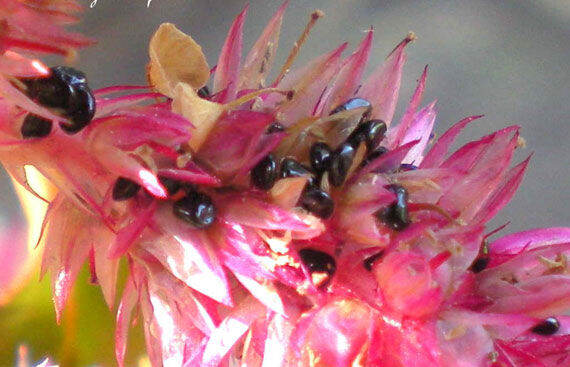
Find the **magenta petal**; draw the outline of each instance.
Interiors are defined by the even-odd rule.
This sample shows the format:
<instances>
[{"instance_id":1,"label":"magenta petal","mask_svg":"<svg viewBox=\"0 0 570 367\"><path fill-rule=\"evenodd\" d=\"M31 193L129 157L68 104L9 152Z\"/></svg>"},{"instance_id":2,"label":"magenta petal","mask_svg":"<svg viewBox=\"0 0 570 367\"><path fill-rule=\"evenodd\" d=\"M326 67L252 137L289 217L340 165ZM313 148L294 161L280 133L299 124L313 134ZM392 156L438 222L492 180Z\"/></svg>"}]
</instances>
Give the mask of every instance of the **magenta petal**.
<instances>
[{"instance_id":1,"label":"magenta petal","mask_svg":"<svg viewBox=\"0 0 570 367\"><path fill-rule=\"evenodd\" d=\"M213 88L216 93L226 89L225 98L217 102L223 103L234 99L237 91L241 55L242 50L243 27L247 14L248 4L235 19L229 31L219 57L214 77L214 81Z\"/></svg>"},{"instance_id":2,"label":"magenta petal","mask_svg":"<svg viewBox=\"0 0 570 367\"><path fill-rule=\"evenodd\" d=\"M119 367L124 367L124 359L126 352L128 337L128 332L130 328L130 324L132 312L136 305L138 298L132 279L129 277L124 288L122 297L117 310L115 336L115 354Z\"/></svg>"},{"instance_id":3,"label":"magenta petal","mask_svg":"<svg viewBox=\"0 0 570 367\"><path fill-rule=\"evenodd\" d=\"M253 89L261 87L265 85L265 80L271 69L278 46L279 37L284 13L290 1L286 0L280 7L267 25L247 56L239 76L239 86L238 90Z\"/></svg>"},{"instance_id":4,"label":"magenta petal","mask_svg":"<svg viewBox=\"0 0 570 367\"><path fill-rule=\"evenodd\" d=\"M414 120L415 117L423 96L427 74L428 67L426 66L419 80L416 88L409 104L400 123L400 124L389 130L389 135L387 138L389 142L387 147L392 148L396 147L402 144L403 139Z\"/></svg>"},{"instance_id":5,"label":"magenta petal","mask_svg":"<svg viewBox=\"0 0 570 367\"><path fill-rule=\"evenodd\" d=\"M413 164L417 166L422 162L424 151L429 141L433 128L436 116L435 101L433 103L425 107L416 114L412 123L409 127L402 139L401 144L416 140L420 141L411 149L403 160L403 163Z\"/></svg>"},{"instance_id":6,"label":"magenta petal","mask_svg":"<svg viewBox=\"0 0 570 367\"><path fill-rule=\"evenodd\" d=\"M374 107L372 113L372 118L384 120L389 126L392 121L398 98L403 66L406 60L405 46L414 39L409 36L400 43L388 57L386 61L378 68L374 72L366 81L356 96L366 99L371 102Z\"/></svg>"},{"instance_id":7,"label":"magenta petal","mask_svg":"<svg viewBox=\"0 0 570 367\"><path fill-rule=\"evenodd\" d=\"M426 156L420 167L425 168L437 167L443 162L452 144L457 136L466 125L475 120L484 116L482 115L468 117L456 123L440 137Z\"/></svg>"},{"instance_id":8,"label":"magenta petal","mask_svg":"<svg viewBox=\"0 0 570 367\"><path fill-rule=\"evenodd\" d=\"M261 317L265 314L265 308L252 297L248 297L233 309L229 316L225 318L217 329L212 332L205 348L201 366L206 367L216 367L239 339L245 334L254 320Z\"/></svg>"},{"instance_id":9,"label":"magenta petal","mask_svg":"<svg viewBox=\"0 0 570 367\"><path fill-rule=\"evenodd\" d=\"M117 232L117 234L111 245L109 246L107 254L108 259L115 259L123 255L133 243L140 236L151 220L157 206L157 204L154 200L148 207L140 211L131 222Z\"/></svg>"},{"instance_id":10,"label":"magenta petal","mask_svg":"<svg viewBox=\"0 0 570 367\"><path fill-rule=\"evenodd\" d=\"M554 245L560 243L570 243L570 228L559 227L561 228L549 228L529 230L508 235L496 240L489 244L489 248L492 253L507 254L516 254L524 250L528 251L540 247Z\"/></svg>"},{"instance_id":11,"label":"magenta petal","mask_svg":"<svg viewBox=\"0 0 570 367\"><path fill-rule=\"evenodd\" d=\"M286 75L277 87L283 90L294 90L293 99L284 101L280 105L275 104L281 100L268 100L260 107L275 107L280 121L287 126L294 124L304 117L311 116L323 92L330 81L336 74L340 66L341 55L348 44L344 43L336 49L309 62L306 66L299 70Z\"/></svg>"},{"instance_id":12,"label":"magenta petal","mask_svg":"<svg viewBox=\"0 0 570 367\"><path fill-rule=\"evenodd\" d=\"M508 171L502 183L488 200L485 206L479 210L479 214L472 220L477 223L485 223L494 217L505 205L509 203L521 183L525 172L531 157L530 155L529 157L519 164Z\"/></svg>"},{"instance_id":13,"label":"magenta petal","mask_svg":"<svg viewBox=\"0 0 570 367\"><path fill-rule=\"evenodd\" d=\"M352 97L360 84L361 78L368 61L369 56L372 44L374 30L369 30L357 49L344 63L331 85L326 91L317 107L315 115L328 114L334 108Z\"/></svg>"}]
</instances>

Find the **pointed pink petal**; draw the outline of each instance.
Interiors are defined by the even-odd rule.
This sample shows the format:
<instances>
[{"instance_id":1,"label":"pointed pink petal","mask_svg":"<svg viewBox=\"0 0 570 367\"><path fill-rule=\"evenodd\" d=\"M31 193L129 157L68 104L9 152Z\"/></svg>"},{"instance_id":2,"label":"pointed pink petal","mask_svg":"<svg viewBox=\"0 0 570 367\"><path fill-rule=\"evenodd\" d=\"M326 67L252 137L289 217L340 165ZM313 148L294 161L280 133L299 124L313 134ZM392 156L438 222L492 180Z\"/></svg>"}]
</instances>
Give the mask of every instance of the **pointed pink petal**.
<instances>
[{"instance_id":1,"label":"pointed pink petal","mask_svg":"<svg viewBox=\"0 0 570 367\"><path fill-rule=\"evenodd\" d=\"M242 49L243 27L247 14L248 4L235 19L229 31L219 57L215 74L213 88L215 93L219 92L227 88L225 97L220 103L226 102L234 99L236 95Z\"/></svg>"},{"instance_id":2,"label":"pointed pink petal","mask_svg":"<svg viewBox=\"0 0 570 367\"><path fill-rule=\"evenodd\" d=\"M411 149L403 160L403 163L409 163L417 166L423 161L424 151L429 141L433 128L436 116L435 102L432 103L421 110L415 115L412 123L409 127L401 141L401 144L416 140L420 141Z\"/></svg>"},{"instance_id":3,"label":"pointed pink petal","mask_svg":"<svg viewBox=\"0 0 570 367\"><path fill-rule=\"evenodd\" d=\"M344 63L337 75L332 85L327 89L316 110L315 115L328 114L333 109L347 100L353 97L359 85L370 54L374 30L369 30L357 49Z\"/></svg>"},{"instance_id":4,"label":"pointed pink petal","mask_svg":"<svg viewBox=\"0 0 570 367\"><path fill-rule=\"evenodd\" d=\"M132 312L135 307L138 298L135 287L130 276L126 283L120 303L117 310L115 336L115 354L119 367L124 367L124 359L126 352L131 318Z\"/></svg>"},{"instance_id":5,"label":"pointed pink petal","mask_svg":"<svg viewBox=\"0 0 570 367\"><path fill-rule=\"evenodd\" d=\"M480 209L478 215L474 218L474 222L481 223L485 223L494 217L505 205L509 203L517 190L522 180L531 157L530 156L518 165L510 169L506 175L502 183L489 198L484 207Z\"/></svg>"},{"instance_id":6,"label":"pointed pink petal","mask_svg":"<svg viewBox=\"0 0 570 367\"><path fill-rule=\"evenodd\" d=\"M224 271L212 246L205 232L194 228L172 215L170 206L165 205L156 212L155 219L167 236L145 243L145 249L157 258L170 272L189 286L221 303L232 305L229 287Z\"/></svg>"},{"instance_id":7,"label":"pointed pink petal","mask_svg":"<svg viewBox=\"0 0 570 367\"><path fill-rule=\"evenodd\" d=\"M372 103L373 107L371 118L380 119L390 125L394 114L398 97L403 66L406 60L405 46L414 39L409 36L400 43L388 57L386 61L378 68L374 72L367 80L358 93L357 96L365 99Z\"/></svg>"},{"instance_id":8,"label":"pointed pink petal","mask_svg":"<svg viewBox=\"0 0 570 367\"><path fill-rule=\"evenodd\" d=\"M336 74L340 66L341 54L347 46L346 42L336 49L309 62L306 66L299 70L286 75L277 87L283 90L293 90L294 92L292 99L282 102L281 99L269 99L260 107L276 107L279 120L286 126L292 125L304 117L311 116L323 92L330 81ZM283 103L277 107L276 102L281 102Z\"/></svg>"},{"instance_id":9,"label":"pointed pink petal","mask_svg":"<svg viewBox=\"0 0 570 367\"><path fill-rule=\"evenodd\" d=\"M466 125L475 120L484 116L482 115L478 115L474 116L468 117L456 123L440 137L424 159L420 167L423 168L430 168L439 166L444 160L452 144L457 136Z\"/></svg>"},{"instance_id":10,"label":"pointed pink petal","mask_svg":"<svg viewBox=\"0 0 570 367\"><path fill-rule=\"evenodd\" d=\"M118 231L115 238L107 250L107 259L110 260L116 259L124 254L134 242L138 239L150 222L157 207L157 201L153 201L148 207L141 210L137 213L133 220Z\"/></svg>"},{"instance_id":11,"label":"pointed pink petal","mask_svg":"<svg viewBox=\"0 0 570 367\"><path fill-rule=\"evenodd\" d=\"M243 67L239 76L239 86L238 90L259 88L264 86L266 78L271 69L278 46L279 37L284 13L289 3L289 0L285 0L274 15L252 48L247 56Z\"/></svg>"},{"instance_id":12,"label":"pointed pink petal","mask_svg":"<svg viewBox=\"0 0 570 367\"><path fill-rule=\"evenodd\" d=\"M371 172L380 171L390 171L398 168L401 163L408 153L414 146L420 142L420 140L414 140L386 153L367 164L367 165L358 171L353 177L349 179L349 182L356 182L360 178Z\"/></svg>"},{"instance_id":13,"label":"pointed pink petal","mask_svg":"<svg viewBox=\"0 0 570 367\"><path fill-rule=\"evenodd\" d=\"M516 254L524 250L529 250L545 246L548 246L560 243L570 243L570 228L549 228L529 230L508 235L496 240L488 245L492 253L499 253Z\"/></svg>"},{"instance_id":14,"label":"pointed pink petal","mask_svg":"<svg viewBox=\"0 0 570 367\"><path fill-rule=\"evenodd\" d=\"M204 351L201 367L216 367L239 339L244 334L245 334L254 320L261 317L265 314L265 308L257 301L252 297L248 297L232 310L231 314L223 320L219 327L213 331Z\"/></svg>"},{"instance_id":15,"label":"pointed pink petal","mask_svg":"<svg viewBox=\"0 0 570 367\"><path fill-rule=\"evenodd\" d=\"M389 130L387 138L388 142L387 148L393 148L402 144L402 142L414 120L417 115L416 112L421 102L425 87L428 67L426 66L419 80L416 88L406 111L399 125Z\"/></svg>"}]
</instances>

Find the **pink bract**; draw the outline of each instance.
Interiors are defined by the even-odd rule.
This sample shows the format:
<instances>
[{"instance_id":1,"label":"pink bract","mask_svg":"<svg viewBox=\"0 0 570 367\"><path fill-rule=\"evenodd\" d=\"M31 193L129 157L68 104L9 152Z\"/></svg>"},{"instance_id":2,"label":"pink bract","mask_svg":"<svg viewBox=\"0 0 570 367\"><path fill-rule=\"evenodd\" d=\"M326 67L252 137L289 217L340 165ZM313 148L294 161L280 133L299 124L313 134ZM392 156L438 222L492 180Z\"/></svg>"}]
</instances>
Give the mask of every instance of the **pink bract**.
<instances>
[{"instance_id":1,"label":"pink bract","mask_svg":"<svg viewBox=\"0 0 570 367\"><path fill-rule=\"evenodd\" d=\"M570 300L567 257L570 253L570 228L536 229L489 241L486 224L511 200L523 177L529 158L512 166L513 153L520 145L518 125L507 127L449 152L456 136L481 115L462 119L434 142L432 132L438 111L434 102L421 106L427 78L426 67L401 121L393 121L408 44L416 37L407 35L370 76L362 80L375 33L371 28L351 55L343 56L347 43L295 69L283 71L274 83L266 80L273 61L287 1L278 10L242 63L242 34L248 7L234 19L212 76L213 94L181 81L169 91L176 73L161 73L150 87L116 86L95 91L97 114L86 128L74 136L57 127L49 136L24 140L18 131L27 112L55 121L65 120L54 111L37 104L12 82L18 78L47 76L50 70L30 60L21 64L17 48L58 53L88 44L83 37L66 33L56 26L76 5L63 0L36 7L30 2L3 2L10 31L0 39L3 51L0 66L0 161L17 182L29 188L23 166L34 166L59 189L45 217L42 274L50 272L58 321L80 267L87 262L110 308L117 311L116 354L119 365L123 366L131 320L137 311L142 315L148 355L153 366L277 366L552 367L570 364ZM252 186L251 171L270 153L278 159L291 158L310 167L309 152L315 142L327 142L336 150L359 126L364 109L340 111L336 108L352 98L366 99L372 106L365 119L381 119L388 128L383 140L374 146L358 143L342 185L330 185L331 168L319 179L310 173L281 179L269 191ZM186 223L172 204L196 190L209 197L216 211L215 221L206 228ZM314 183L335 203L330 218L299 204ZM113 200L113 187L120 176L143 188L128 200ZM119 259L127 258L129 276L117 305L116 288ZM171 193L164 178L178 182L184 188ZM161 30L193 44L168 25ZM40 25L55 30L48 37L35 31ZM369 154L382 146L388 151L373 158ZM403 206L407 217L394 219ZM276 122L280 128L268 132ZM322 15L316 11L311 22Z\"/></svg>"}]
</instances>

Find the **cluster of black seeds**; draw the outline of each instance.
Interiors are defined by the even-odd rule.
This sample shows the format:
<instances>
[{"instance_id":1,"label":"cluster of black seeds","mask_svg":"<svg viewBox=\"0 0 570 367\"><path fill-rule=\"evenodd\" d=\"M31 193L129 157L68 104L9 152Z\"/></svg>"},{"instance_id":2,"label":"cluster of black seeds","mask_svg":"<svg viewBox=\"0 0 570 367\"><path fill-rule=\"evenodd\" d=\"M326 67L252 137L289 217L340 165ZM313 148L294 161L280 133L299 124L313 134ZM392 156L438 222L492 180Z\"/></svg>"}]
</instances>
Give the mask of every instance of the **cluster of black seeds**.
<instances>
[{"instance_id":1,"label":"cluster of black seeds","mask_svg":"<svg viewBox=\"0 0 570 367\"><path fill-rule=\"evenodd\" d=\"M26 93L32 100L45 107L52 109L58 114L70 121L60 123L62 130L69 134L74 134L80 131L90 123L95 113L95 99L92 92L87 83L86 77L82 72L72 68L63 66L50 68L51 74L46 78L22 79L27 89ZM24 138L44 137L50 134L52 126L52 121L33 114L28 114L24 120L21 129L21 133Z\"/></svg>"},{"instance_id":2,"label":"cluster of black seeds","mask_svg":"<svg viewBox=\"0 0 570 367\"><path fill-rule=\"evenodd\" d=\"M386 149L382 147L376 148L384 137L387 127L383 121L369 119L372 108L369 102L361 98L353 98L332 110L331 115L339 112L358 108L364 110L358 125L345 141L334 150L326 142L316 142L310 147L309 160L311 167L307 167L291 158L286 158L278 163L272 153L263 158L251 171L252 185L262 190L270 190L279 178L294 177L308 177L309 179L299 201L299 205L320 218L326 219L332 215L334 210L334 202L329 194L321 188L320 184L324 174L328 173L329 183L333 186L338 187L344 184L349 170L353 163L356 152L361 143L365 143L369 153L362 164L369 162L384 153ZM282 125L275 123L268 128L267 133L281 132L285 130Z\"/></svg>"},{"instance_id":3,"label":"cluster of black seeds","mask_svg":"<svg viewBox=\"0 0 570 367\"><path fill-rule=\"evenodd\" d=\"M183 194L173 204L173 214L178 218L196 228L206 228L213 224L216 218L216 209L211 198L207 195L198 191L194 185L185 184L173 179L162 176L159 176L159 180L166 189L170 197L176 195L182 190ZM115 182L112 192L112 198L116 201L123 201L134 197L140 190L140 185L130 179L123 177L119 177Z\"/></svg>"}]
</instances>

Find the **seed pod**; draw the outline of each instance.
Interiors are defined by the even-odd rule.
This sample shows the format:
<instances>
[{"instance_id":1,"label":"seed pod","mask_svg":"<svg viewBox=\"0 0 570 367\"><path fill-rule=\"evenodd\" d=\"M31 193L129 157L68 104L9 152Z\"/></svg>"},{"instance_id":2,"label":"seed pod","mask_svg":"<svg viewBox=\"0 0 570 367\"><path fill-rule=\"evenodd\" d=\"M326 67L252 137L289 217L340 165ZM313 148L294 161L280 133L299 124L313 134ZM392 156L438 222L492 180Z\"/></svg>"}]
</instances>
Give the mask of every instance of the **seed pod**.
<instances>
[{"instance_id":1,"label":"seed pod","mask_svg":"<svg viewBox=\"0 0 570 367\"><path fill-rule=\"evenodd\" d=\"M272 188L277 178L278 174L277 168L277 164L272 154L269 154L260 161L251 171L251 180L253 185L258 188L264 190L268 190Z\"/></svg>"},{"instance_id":2,"label":"seed pod","mask_svg":"<svg viewBox=\"0 0 570 367\"><path fill-rule=\"evenodd\" d=\"M21 127L21 133L24 138L36 138L48 136L50 134L52 126L52 121L44 118L37 115L32 114L28 114L24 119L23 123Z\"/></svg>"},{"instance_id":3,"label":"seed pod","mask_svg":"<svg viewBox=\"0 0 570 367\"><path fill-rule=\"evenodd\" d=\"M191 192L186 196L173 204L173 214L177 217L197 228L204 228L208 227L214 223L216 216L216 209L210 197L205 194L197 192Z\"/></svg>"},{"instance_id":4,"label":"seed pod","mask_svg":"<svg viewBox=\"0 0 570 367\"><path fill-rule=\"evenodd\" d=\"M332 152L331 148L325 143L321 142L317 142L311 146L310 153L310 160L312 168L319 174L323 173L329 169Z\"/></svg>"},{"instance_id":5,"label":"seed pod","mask_svg":"<svg viewBox=\"0 0 570 367\"><path fill-rule=\"evenodd\" d=\"M545 320L538 324L534 326L531 330L533 333L546 336L555 334L560 328L560 324L558 320L553 317L549 317L545 319Z\"/></svg>"},{"instance_id":6,"label":"seed pod","mask_svg":"<svg viewBox=\"0 0 570 367\"><path fill-rule=\"evenodd\" d=\"M115 182L113 187L112 196L113 200L118 201L123 201L129 199L133 197L137 194L140 189L140 185L133 181L127 178L123 177L119 177Z\"/></svg>"},{"instance_id":7,"label":"seed pod","mask_svg":"<svg viewBox=\"0 0 570 367\"><path fill-rule=\"evenodd\" d=\"M361 168L388 152L388 149L384 147L380 147L368 154L361 164L360 166Z\"/></svg>"},{"instance_id":8,"label":"seed pod","mask_svg":"<svg viewBox=\"0 0 570 367\"><path fill-rule=\"evenodd\" d=\"M349 142L345 142L334 152L331 158L329 173L329 177L330 183L334 186L338 187L342 185L346 178L349 169L352 165L355 153L355 150Z\"/></svg>"},{"instance_id":9,"label":"seed pod","mask_svg":"<svg viewBox=\"0 0 570 367\"><path fill-rule=\"evenodd\" d=\"M364 142L369 150L374 149L383 139L387 130L386 124L381 120L371 120L360 123L347 139L347 141L352 145L354 149L357 149L360 143Z\"/></svg>"},{"instance_id":10,"label":"seed pod","mask_svg":"<svg viewBox=\"0 0 570 367\"><path fill-rule=\"evenodd\" d=\"M308 184L301 195L300 201L300 205L305 209L316 216L322 219L326 219L332 216L334 209L334 202L330 195L324 191L314 185Z\"/></svg>"},{"instance_id":11,"label":"seed pod","mask_svg":"<svg viewBox=\"0 0 570 367\"><path fill-rule=\"evenodd\" d=\"M363 108L364 110L362 117L364 119L368 118L372 110L372 106L370 102L364 99L360 98L353 98L349 100L333 109L330 113L330 115L341 112L346 110L350 110L358 108Z\"/></svg>"},{"instance_id":12,"label":"seed pod","mask_svg":"<svg viewBox=\"0 0 570 367\"><path fill-rule=\"evenodd\" d=\"M320 287L326 285L330 279L334 274L336 270L336 261L332 256L324 252L308 248L298 251L302 261L313 277L313 283L317 283L315 280L318 279L320 280L316 285ZM327 277L324 279L318 277L314 277L319 273Z\"/></svg>"},{"instance_id":13,"label":"seed pod","mask_svg":"<svg viewBox=\"0 0 570 367\"><path fill-rule=\"evenodd\" d=\"M304 166L295 160L291 158L286 158L281 162L280 171L280 178L295 177L308 177L312 175L309 169Z\"/></svg>"},{"instance_id":14,"label":"seed pod","mask_svg":"<svg viewBox=\"0 0 570 367\"><path fill-rule=\"evenodd\" d=\"M407 199L408 197L407 190L403 187L399 185L392 185L388 188L396 194L396 201L388 207L380 210L376 214L377 218L385 225L397 231L403 231L410 223L407 205Z\"/></svg>"}]
</instances>

